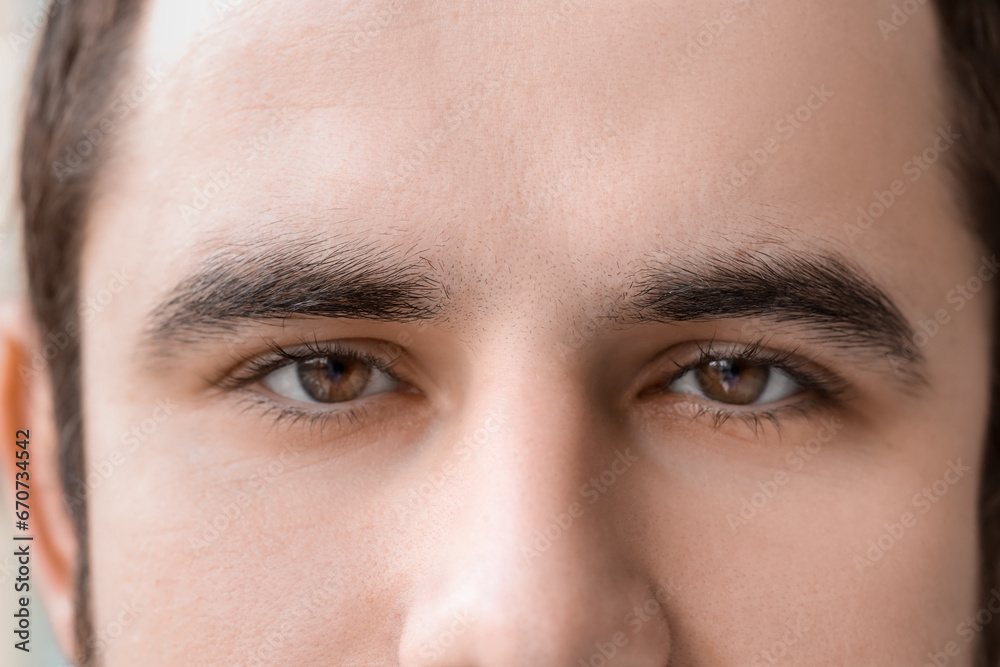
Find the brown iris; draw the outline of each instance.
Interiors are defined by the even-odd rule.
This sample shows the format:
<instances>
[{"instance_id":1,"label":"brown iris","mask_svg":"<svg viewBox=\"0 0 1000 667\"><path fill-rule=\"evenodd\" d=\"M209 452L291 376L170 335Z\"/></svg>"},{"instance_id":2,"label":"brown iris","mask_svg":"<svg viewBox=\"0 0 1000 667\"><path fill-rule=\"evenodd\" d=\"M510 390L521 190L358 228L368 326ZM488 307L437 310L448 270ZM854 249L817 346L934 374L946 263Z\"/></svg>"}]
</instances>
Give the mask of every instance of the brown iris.
<instances>
[{"instance_id":1,"label":"brown iris","mask_svg":"<svg viewBox=\"0 0 1000 667\"><path fill-rule=\"evenodd\" d=\"M752 403L760 398L766 386L771 371L767 366L746 360L725 359L705 362L695 368L697 380L700 388L709 399L725 403L742 405Z\"/></svg>"},{"instance_id":2,"label":"brown iris","mask_svg":"<svg viewBox=\"0 0 1000 667\"><path fill-rule=\"evenodd\" d=\"M320 357L297 363L297 374L302 387L311 398L317 401L330 403L348 401L357 398L365 389L369 383L372 373L371 367L362 361L339 357Z\"/></svg>"}]
</instances>

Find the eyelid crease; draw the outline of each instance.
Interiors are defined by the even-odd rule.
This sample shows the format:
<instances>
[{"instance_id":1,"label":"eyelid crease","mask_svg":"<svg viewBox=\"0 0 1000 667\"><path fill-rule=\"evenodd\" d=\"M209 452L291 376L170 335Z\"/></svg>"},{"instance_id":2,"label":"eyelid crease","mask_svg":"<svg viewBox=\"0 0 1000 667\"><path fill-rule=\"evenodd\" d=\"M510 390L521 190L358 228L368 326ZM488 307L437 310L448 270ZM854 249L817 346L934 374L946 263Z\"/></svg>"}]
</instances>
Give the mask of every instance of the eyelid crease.
<instances>
[{"instance_id":1,"label":"eyelid crease","mask_svg":"<svg viewBox=\"0 0 1000 667\"><path fill-rule=\"evenodd\" d=\"M246 387L260 381L270 373L287 365L321 357L342 357L361 362L385 373L397 381L404 382L392 369L397 365L402 356L398 347L384 342L385 347L393 349L395 353L391 356L377 354L361 346L346 344L342 341L333 341L321 342L315 337L311 340L302 338L298 344L291 346L282 345L271 339L264 339L271 354L259 355L241 363L226 373L217 383L221 389L237 389Z\"/></svg>"},{"instance_id":2,"label":"eyelid crease","mask_svg":"<svg viewBox=\"0 0 1000 667\"><path fill-rule=\"evenodd\" d=\"M747 361L772 367L782 371L788 375L805 390L812 392L825 401L830 402L844 401L850 395L850 384L838 374L826 368L818 369L815 359L796 348L781 350L767 348L767 338L759 337L748 343L723 343L724 347L720 349L714 338L706 342L702 341L697 342L698 358L683 364L657 385L667 387L686 373L696 369L700 365L710 361L727 360Z\"/></svg>"}]
</instances>

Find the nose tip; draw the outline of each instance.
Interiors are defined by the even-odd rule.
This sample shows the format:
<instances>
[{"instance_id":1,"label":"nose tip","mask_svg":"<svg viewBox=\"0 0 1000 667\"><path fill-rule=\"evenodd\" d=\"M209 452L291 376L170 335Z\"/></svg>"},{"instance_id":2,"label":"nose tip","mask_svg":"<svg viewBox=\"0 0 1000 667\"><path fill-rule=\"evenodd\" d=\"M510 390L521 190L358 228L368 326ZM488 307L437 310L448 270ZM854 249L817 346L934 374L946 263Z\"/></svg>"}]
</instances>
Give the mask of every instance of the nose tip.
<instances>
[{"instance_id":1,"label":"nose tip","mask_svg":"<svg viewBox=\"0 0 1000 667\"><path fill-rule=\"evenodd\" d=\"M526 489L517 465L529 465L522 457L516 465L501 464L492 468L492 476L459 509L448 512L455 523L448 529L447 548L438 550L441 560L422 574L406 614L399 650L399 663L404 667L435 665L444 667L534 665L661 667L669 662L670 636L666 613L671 587L645 575L615 537L622 523L612 495L617 480L628 474L629 458L616 456L591 473L549 478L547 488ZM592 505L582 494L596 478L600 491Z\"/></svg>"},{"instance_id":2,"label":"nose tip","mask_svg":"<svg viewBox=\"0 0 1000 667\"><path fill-rule=\"evenodd\" d=\"M408 615L401 640L399 660L401 667L494 667L520 665L583 667L661 667L669 663L670 634L664 611L671 595L670 586L662 586L655 590L623 572L587 573L559 562L549 572L525 573L511 577L499 577L496 568L481 565L470 569L464 586L428 587L419 594ZM558 570L561 581L550 580L552 570Z\"/></svg>"},{"instance_id":3,"label":"nose tip","mask_svg":"<svg viewBox=\"0 0 1000 667\"><path fill-rule=\"evenodd\" d=\"M467 404L500 406L504 424L474 456L456 457L447 488L432 497L406 527L422 540L420 565L411 572L398 653L400 666L493 667L523 665L582 667L661 667L669 661L671 642L665 575L637 545L634 498L628 489L642 487L643 463L614 418L593 409L587 390L552 393L552 387L587 386L567 377L563 367L547 365L543 354L533 357L540 372L517 383L487 383L472 390ZM440 434L439 443L459 442L481 418L470 412L454 431ZM443 444L442 458L458 447Z\"/></svg>"}]
</instances>

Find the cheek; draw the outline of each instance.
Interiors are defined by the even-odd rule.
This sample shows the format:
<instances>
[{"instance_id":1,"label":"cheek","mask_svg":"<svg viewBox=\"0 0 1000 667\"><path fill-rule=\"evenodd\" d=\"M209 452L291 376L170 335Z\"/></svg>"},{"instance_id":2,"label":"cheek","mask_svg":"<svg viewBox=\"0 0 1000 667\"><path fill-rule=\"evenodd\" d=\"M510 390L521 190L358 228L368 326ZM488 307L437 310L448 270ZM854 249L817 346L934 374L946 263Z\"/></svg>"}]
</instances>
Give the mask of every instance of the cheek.
<instances>
[{"instance_id":1,"label":"cheek","mask_svg":"<svg viewBox=\"0 0 1000 667\"><path fill-rule=\"evenodd\" d=\"M773 446L795 457L774 456L767 464L701 452L671 461L670 473L637 474L633 488L636 505L622 514L645 517L633 550L648 560L649 569L682 583L669 612L680 644L678 659L688 658L686 646L713 646L716 664L746 664L749 656L783 655L792 664L823 664L830 656L853 657L860 664L903 664L923 664L928 652L940 651L953 641L963 657L948 664L971 664L975 641L958 626L977 609L978 581L977 474L980 463L974 434L951 433L949 440L927 430L897 431L911 455L885 445L874 449L846 429L812 456L789 439ZM844 653L846 647L855 647L855 655Z\"/></svg>"},{"instance_id":2,"label":"cheek","mask_svg":"<svg viewBox=\"0 0 1000 667\"><path fill-rule=\"evenodd\" d=\"M403 550L380 538L373 528L389 521L371 513L379 504L362 482L364 475L350 473L351 458L333 456L315 443L262 435L259 430L231 427L189 405L173 405L174 414L143 431L145 408L107 410L94 419L87 438L95 444L93 469L107 470L107 476L95 476L88 494L91 521L93 578L96 595L95 629L114 623L122 600L141 611L120 636L108 638L102 648L109 661L136 661L156 637L177 636L185 639L165 649L171 661L230 663L236 658L271 662L279 656L305 662L344 653L343 647L391 646L393 626L373 621L391 606L388 597L400 588L391 577L393 559L402 560ZM100 461L118 461L108 469Z\"/></svg>"}]
</instances>

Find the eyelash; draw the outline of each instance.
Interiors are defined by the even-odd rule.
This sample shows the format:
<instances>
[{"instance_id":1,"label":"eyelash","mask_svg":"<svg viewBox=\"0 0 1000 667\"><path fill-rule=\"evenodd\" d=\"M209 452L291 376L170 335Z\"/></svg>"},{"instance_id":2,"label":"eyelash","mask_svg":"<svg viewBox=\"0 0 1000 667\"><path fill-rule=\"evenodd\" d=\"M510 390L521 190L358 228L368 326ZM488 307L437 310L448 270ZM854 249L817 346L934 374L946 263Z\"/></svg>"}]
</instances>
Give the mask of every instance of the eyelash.
<instances>
[{"instance_id":1,"label":"eyelash","mask_svg":"<svg viewBox=\"0 0 1000 667\"><path fill-rule=\"evenodd\" d=\"M707 362L726 359L750 362L781 370L799 384L808 397L796 403L781 405L761 410L723 408L713 405L697 404L693 417L698 418L711 418L714 429L718 429L731 419L737 419L748 425L756 435L767 422L780 431L782 417L793 416L809 417L818 409L842 406L847 389L847 382L832 373L817 371L811 360L794 350L782 351L767 349L765 339L758 339L748 344L724 351L714 350L715 342L698 343L699 356L673 372L665 381L658 383L657 387L667 387L680 377ZM399 354L392 359L337 342L321 342L314 340L302 340L295 347L286 348L271 340L265 341L272 354L249 360L218 383L221 388L231 390L244 389L260 381L270 373L290 363L297 363L324 356L344 357L367 364L400 382L406 383L392 370L400 359ZM260 410L263 417L273 416L273 425L306 423L310 427L340 426L358 423L368 416L368 410L364 403L351 407L315 409L279 403L256 392L246 392L243 397L249 409Z\"/></svg>"},{"instance_id":2,"label":"eyelash","mask_svg":"<svg viewBox=\"0 0 1000 667\"><path fill-rule=\"evenodd\" d=\"M712 350L716 342L698 343L699 356L672 373L665 382L658 383L658 387L667 387L685 374L708 362L720 360L744 361L767 366L785 373L800 386L807 397L796 402L763 409L749 409L721 408L714 405L697 404L694 414L696 418L712 418L713 428L718 429L731 419L737 419L748 425L756 436L766 422L781 430L781 417L794 416L809 417L817 410L834 408L842 406L848 392L848 383L834 373L817 371L812 360L793 349L782 351L766 348L766 339L760 338L747 344L724 351Z\"/></svg>"},{"instance_id":3,"label":"eyelash","mask_svg":"<svg viewBox=\"0 0 1000 667\"><path fill-rule=\"evenodd\" d=\"M326 356L343 357L364 363L388 375L398 382L406 383L392 370L399 362L399 354L392 359L380 356L366 350L336 342L323 342L303 339L294 347L286 348L271 340L265 342L272 353L247 361L219 382L220 388L227 390L243 390L264 379L268 374L291 363L296 363ZM368 409L364 403L347 407L315 409L280 403L256 392L245 392L242 399L248 409L258 410L263 417L273 417L272 426L283 424L291 425L303 423L310 428L332 426L338 427L361 422L368 414Z\"/></svg>"}]
</instances>

